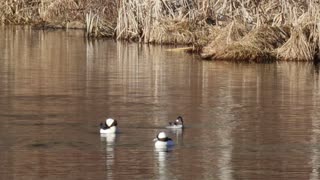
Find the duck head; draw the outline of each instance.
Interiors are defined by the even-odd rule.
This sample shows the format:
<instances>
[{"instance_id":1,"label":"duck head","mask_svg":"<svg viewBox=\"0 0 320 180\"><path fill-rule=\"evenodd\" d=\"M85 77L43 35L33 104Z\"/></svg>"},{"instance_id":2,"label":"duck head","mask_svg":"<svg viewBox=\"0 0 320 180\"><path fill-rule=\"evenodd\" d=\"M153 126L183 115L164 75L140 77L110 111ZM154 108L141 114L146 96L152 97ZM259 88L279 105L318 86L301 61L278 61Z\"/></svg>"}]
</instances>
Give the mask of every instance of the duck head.
<instances>
[{"instance_id":1,"label":"duck head","mask_svg":"<svg viewBox=\"0 0 320 180\"><path fill-rule=\"evenodd\" d=\"M109 118L107 119L106 120L106 124L108 127L117 126L117 121L115 119Z\"/></svg>"},{"instance_id":2,"label":"duck head","mask_svg":"<svg viewBox=\"0 0 320 180\"><path fill-rule=\"evenodd\" d=\"M165 132L160 132L157 136L156 140L160 141L164 141L165 142L170 140L172 139L168 138Z\"/></svg>"},{"instance_id":3,"label":"duck head","mask_svg":"<svg viewBox=\"0 0 320 180\"><path fill-rule=\"evenodd\" d=\"M178 125L180 124L183 125L183 118L180 116L179 115L175 121L175 124Z\"/></svg>"}]
</instances>

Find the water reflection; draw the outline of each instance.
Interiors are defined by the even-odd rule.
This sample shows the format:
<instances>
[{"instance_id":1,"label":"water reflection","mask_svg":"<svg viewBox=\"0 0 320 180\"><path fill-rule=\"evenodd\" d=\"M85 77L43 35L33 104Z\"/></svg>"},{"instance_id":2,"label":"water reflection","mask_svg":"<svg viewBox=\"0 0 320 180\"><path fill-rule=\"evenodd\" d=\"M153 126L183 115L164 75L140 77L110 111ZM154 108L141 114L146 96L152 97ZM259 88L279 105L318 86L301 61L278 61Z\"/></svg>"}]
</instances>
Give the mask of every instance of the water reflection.
<instances>
[{"instance_id":1,"label":"water reflection","mask_svg":"<svg viewBox=\"0 0 320 180\"><path fill-rule=\"evenodd\" d=\"M219 179L224 180L230 180L234 179L232 173L233 173L232 166L232 157L233 147L232 143L233 139L232 138L232 134L233 128L231 127L226 127L228 128L218 130L218 135L220 140L220 144L222 147L220 153L219 151L218 160L218 167L219 171L218 173Z\"/></svg>"},{"instance_id":2,"label":"water reflection","mask_svg":"<svg viewBox=\"0 0 320 180\"><path fill-rule=\"evenodd\" d=\"M318 117L320 117L320 112L318 111L313 111L313 116L311 117L312 123L312 127L313 127L312 131L311 144L312 149L311 152L311 158L310 163L312 166L312 170L310 174L310 180L318 180L320 177L319 173L320 167L320 148L318 144L319 144L320 130L320 121Z\"/></svg>"},{"instance_id":3,"label":"water reflection","mask_svg":"<svg viewBox=\"0 0 320 180\"><path fill-rule=\"evenodd\" d=\"M107 179L114 179L113 171L114 169L114 164L115 154L114 149L116 138L116 134L111 133L109 134L100 134L100 139L103 144L105 147L105 155L106 165Z\"/></svg>"},{"instance_id":4,"label":"water reflection","mask_svg":"<svg viewBox=\"0 0 320 180\"><path fill-rule=\"evenodd\" d=\"M157 179L162 180L172 179L170 175L170 172L168 168L167 163L169 156L170 151L174 150L173 149L172 147L170 148L155 148L155 155L157 159L156 167L158 170L158 174L159 178Z\"/></svg>"},{"instance_id":5,"label":"water reflection","mask_svg":"<svg viewBox=\"0 0 320 180\"><path fill-rule=\"evenodd\" d=\"M108 133L110 134L105 133L101 133L100 135L100 139L101 141L106 143L107 147L113 147L115 144L116 138L116 134L114 133Z\"/></svg>"},{"instance_id":6,"label":"water reflection","mask_svg":"<svg viewBox=\"0 0 320 180\"><path fill-rule=\"evenodd\" d=\"M225 63L217 65L208 62L204 62L202 68L203 73L202 75L203 79L202 86L202 101L200 110L206 113L207 117L206 118L205 125L200 129L201 137L196 138L195 141L201 141L202 138L206 144L202 144L200 148L204 149L202 153L205 159L206 164L213 164L214 168L210 166L205 167L204 177L207 179L233 180L233 169L232 164L234 138L233 133L238 124L238 120L234 112L243 108L243 104L233 97L235 87L241 88L241 86L247 86L247 74L242 77L237 76L232 72L227 70L224 74L227 78L217 77L213 79L208 78L215 76L217 72L226 67L233 69L235 67L231 64ZM240 85L235 86L234 84L237 77L241 81ZM250 70L244 70L243 74L251 73ZM218 84L222 84L217 89L214 85ZM246 93L241 95L246 96ZM208 98L213 96L215 98Z\"/></svg>"},{"instance_id":7,"label":"water reflection","mask_svg":"<svg viewBox=\"0 0 320 180\"><path fill-rule=\"evenodd\" d=\"M176 140L178 141L183 139L183 135L184 129L182 128L169 128L168 131L175 136Z\"/></svg>"},{"instance_id":8,"label":"water reflection","mask_svg":"<svg viewBox=\"0 0 320 180\"><path fill-rule=\"evenodd\" d=\"M0 159L2 163L0 170L0 179L10 179L18 177L29 179L59 179L63 178L76 179L104 179L107 173L108 179L125 179L129 177L136 179L151 179L158 176L165 179L191 179L196 177L206 179L319 179L319 116L320 88L318 67L308 63L238 64L223 62L200 61L194 56L164 51L165 47L107 41L89 41L79 38L84 34L70 33L63 31L48 32L17 29L8 31L0 26L0 51L3 56L0 59ZM165 124L169 118L178 114L182 114L187 120L187 129L167 130L176 145L173 151L156 151L150 141L152 134ZM93 124L97 124L96 120L103 119L106 115L118 118L125 129L121 140L111 136L97 138ZM115 141L120 141L120 146L115 146ZM99 143L103 145L103 150L99 149ZM30 161L33 167L30 171Z\"/></svg>"}]
</instances>

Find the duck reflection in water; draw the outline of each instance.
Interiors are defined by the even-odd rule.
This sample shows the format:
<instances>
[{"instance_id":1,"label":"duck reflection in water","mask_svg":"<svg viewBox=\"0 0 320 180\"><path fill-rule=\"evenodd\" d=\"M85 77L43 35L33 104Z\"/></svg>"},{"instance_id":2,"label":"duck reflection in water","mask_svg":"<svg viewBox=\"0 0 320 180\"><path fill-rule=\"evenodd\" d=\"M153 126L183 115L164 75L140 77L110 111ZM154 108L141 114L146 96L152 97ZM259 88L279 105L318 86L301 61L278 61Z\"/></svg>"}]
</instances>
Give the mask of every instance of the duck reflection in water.
<instances>
[{"instance_id":1,"label":"duck reflection in water","mask_svg":"<svg viewBox=\"0 0 320 180\"><path fill-rule=\"evenodd\" d=\"M105 155L106 165L107 179L113 179L113 170L115 154L114 150L116 139L116 134L114 133L103 133L105 134L100 134L100 139L101 141L105 147Z\"/></svg>"},{"instance_id":2,"label":"duck reflection in water","mask_svg":"<svg viewBox=\"0 0 320 180\"><path fill-rule=\"evenodd\" d=\"M101 142L105 142L107 146L113 147L113 146L115 143L116 138L116 134L112 133L108 134L100 134L100 136Z\"/></svg>"},{"instance_id":3,"label":"duck reflection in water","mask_svg":"<svg viewBox=\"0 0 320 180\"><path fill-rule=\"evenodd\" d=\"M168 153L173 150L174 144L174 143L171 138L167 137L167 136L165 132L161 132L159 133L158 133L156 138L154 139L155 143L155 155L157 156L158 160L159 178L159 179L163 179L165 180L169 178L167 172L166 162Z\"/></svg>"},{"instance_id":4,"label":"duck reflection in water","mask_svg":"<svg viewBox=\"0 0 320 180\"><path fill-rule=\"evenodd\" d=\"M158 160L156 164L157 167L154 169L158 169L159 178L157 179L164 180L170 179L170 175L169 174L170 172L167 166L167 161L169 157L170 151L174 150L173 149L173 147L167 147L165 148L155 148L155 157Z\"/></svg>"},{"instance_id":5,"label":"duck reflection in water","mask_svg":"<svg viewBox=\"0 0 320 180\"><path fill-rule=\"evenodd\" d=\"M171 136L176 145L182 145L183 143L183 139L184 129L170 129L169 128L168 133L172 135Z\"/></svg>"}]
</instances>

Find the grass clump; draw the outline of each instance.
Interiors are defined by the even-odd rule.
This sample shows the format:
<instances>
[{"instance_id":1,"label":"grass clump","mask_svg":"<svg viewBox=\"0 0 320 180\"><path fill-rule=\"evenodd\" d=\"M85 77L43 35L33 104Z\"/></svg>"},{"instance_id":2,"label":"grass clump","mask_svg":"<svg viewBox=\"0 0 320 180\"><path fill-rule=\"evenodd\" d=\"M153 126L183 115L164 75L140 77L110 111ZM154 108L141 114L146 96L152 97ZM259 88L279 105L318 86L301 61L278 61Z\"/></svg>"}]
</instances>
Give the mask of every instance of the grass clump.
<instances>
[{"instance_id":1,"label":"grass clump","mask_svg":"<svg viewBox=\"0 0 320 180\"><path fill-rule=\"evenodd\" d=\"M276 55L273 51L277 48L283 45L289 37L288 28L283 28L267 26L262 26L251 31L247 33L243 36L235 36L239 38L228 38L231 39L235 39L231 42L224 43L214 42L215 46L206 47L209 48L210 52L214 52L210 58L216 60L224 60L257 62L266 61L272 61L276 60Z\"/></svg>"},{"instance_id":2,"label":"grass clump","mask_svg":"<svg viewBox=\"0 0 320 180\"><path fill-rule=\"evenodd\" d=\"M222 55L225 51L227 46L236 42L243 38L248 32L246 28L242 23L235 21L234 21L225 27L219 29L215 31L216 36L214 40L207 46L202 49L201 56L203 58L208 59L212 58L213 59L222 59Z\"/></svg>"},{"instance_id":3,"label":"grass clump","mask_svg":"<svg viewBox=\"0 0 320 180\"><path fill-rule=\"evenodd\" d=\"M314 54L316 52L312 52L315 50L310 45L310 43L303 30L300 26L296 28L292 29L291 35L289 39L282 47L277 49L277 53L279 58L286 61L290 60L299 61L309 61L313 60Z\"/></svg>"}]
</instances>

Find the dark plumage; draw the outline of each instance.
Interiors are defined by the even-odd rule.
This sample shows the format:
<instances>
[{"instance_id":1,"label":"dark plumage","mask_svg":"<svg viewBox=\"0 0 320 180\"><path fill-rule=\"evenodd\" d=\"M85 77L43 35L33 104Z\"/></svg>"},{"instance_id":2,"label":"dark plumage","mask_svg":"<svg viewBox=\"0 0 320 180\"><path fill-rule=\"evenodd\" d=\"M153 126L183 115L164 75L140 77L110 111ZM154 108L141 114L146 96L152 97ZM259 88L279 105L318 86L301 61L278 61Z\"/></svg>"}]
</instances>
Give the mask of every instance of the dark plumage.
<instances>
[{"instance_id":1,"label":"dark plumage","mask_svg":"<svg viewBox=\"0 0 320 180\"><path fill-rule=\"evenodd\" d=\"M100 123L100 128L104 130L111 128L105 123Z\"/></svg>"},{"instance_id":2,"label":"dark plumage","mask_svg":"<svg viewBox=\"0 0 320 180\"><path fill-rule=\"evenodd\" d=\"M169 122L169 125L173 126L174 125L183 125L183 118L180 116L178 116L176 120L173 122Z\"/></svg>"}]
</instances>

